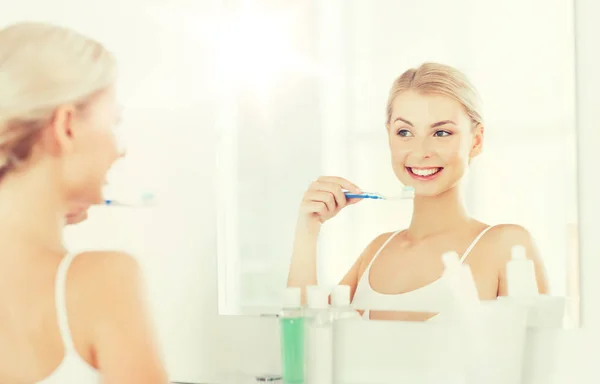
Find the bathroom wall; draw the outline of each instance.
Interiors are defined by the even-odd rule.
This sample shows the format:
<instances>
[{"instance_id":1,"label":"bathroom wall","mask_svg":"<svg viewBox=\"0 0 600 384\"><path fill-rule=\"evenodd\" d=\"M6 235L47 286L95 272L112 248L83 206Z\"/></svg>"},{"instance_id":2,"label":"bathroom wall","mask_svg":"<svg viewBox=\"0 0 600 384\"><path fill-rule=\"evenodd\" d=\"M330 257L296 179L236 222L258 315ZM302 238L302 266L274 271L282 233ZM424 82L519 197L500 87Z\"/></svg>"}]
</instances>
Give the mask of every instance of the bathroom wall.
<instances>
[{"instance_id":1,"label":"bathroom wall","mask_svg":"<svg viewBox=\"0 0 600 384\"><path fill-rule=\"evenodd\" d=\"M122 175L129 175L131 183L155 190L160 204L157 208L138 210L97 208L86 224L69 229L68 240L74 249L98 246L128 249L136 255L148 274L149 289L158 330L172 380L194 382L214 382L224 373L233 371L264 372L276 369L278 360L277 329L271 319L218 316L215 243L214 178L214 143L217 133L212 130L214 116L213 101L203 89L210 87L210 79L203 77L210 58L194 56L193 44L199 44L172 28L181 12L171 14L158 6L160 1L101 2L62 0L50 3L40 0L24 0L0 5L0 24L25 19L49 20L77 27L102 39L115 50L123 63L124 96L127 107L124 128L129 127L138 141L130 143L128 164L123 166ZM597 92L600 87L600 57L594 37L600 34L595 15L600 14L600 4L592 0L577 0L579 130L581 257L582 313L583 329L564 332L561 363L554 367L557 377L571 383L597 383L597 358L600 354L600 306L594 295L600 291L600 237L595 234L600 213L600 187L597 182L597 144L600 140L597 118L600 102ZM213 2L171 1L170 9L184 8L188 17L197 17L199 24L214 15ZM173 39L180 41L181 45L172 44Z\"/></svg>"},{"instance_id":2,"label":"bathroom wall","mask_svg":"<svg viewBox=\"0 0 600 384\"><path fill-rule=\"evenodd\" d=\"M600 13L600 4L592 0L576 0L576 28L577 44L576 48L577 66L577 80L578 122L579 136L578 140L579 170L580 233L581 267L580 277L581 287L582 329L565 332L562 363L558 368L561 377L573 383L592 383L597 381L597 358L600 354L600 306L595 298L596 293L600 291L600 281L597 277L600 270L600 239L597 235L597 221L600 214L600 203L597 197L600 195L600 186L597 182L596 170L597 158L596 143L600 142L600 129L598 129L597 112L600 107L600 99L597 92L600 87L600 57L595 36L600 33L600 27L594 17Z\"/></svg>"}]
</instances>

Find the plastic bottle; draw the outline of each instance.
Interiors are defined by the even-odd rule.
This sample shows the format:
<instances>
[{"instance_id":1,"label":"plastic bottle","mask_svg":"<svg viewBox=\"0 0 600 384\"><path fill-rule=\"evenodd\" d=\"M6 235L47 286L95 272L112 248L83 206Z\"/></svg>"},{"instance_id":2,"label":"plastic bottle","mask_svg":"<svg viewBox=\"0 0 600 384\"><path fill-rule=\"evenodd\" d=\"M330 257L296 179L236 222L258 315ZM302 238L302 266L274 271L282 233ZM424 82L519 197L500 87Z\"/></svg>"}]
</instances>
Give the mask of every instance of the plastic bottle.
<instances>
[{"instance_id":1,"label":"plastic bottle","mask_svg":"<svg viewBox=\"0 0 600 384\"><path fill-rule=\"evenodd\" d=\"M301 304L301 289L297 287L290 287L285 290L283 308L279 316L282 371L283 384L305 384L305 321Z\"/></svg>"},{"instance_id":2,"label":"plastic bottle","mask_svg":"<svg viewBox=\"0 0 600 384\"><path fill-rule=\"evenodd\" d=\"M454 326L450 328L453 332L457 331L465 350L464 362L465 376L468 383L475 383L486 382L482 379L486 377L485 367L481 366L479 359L486 355L484 345L481 305L477 288L470 267L460 262L458 254L452 251L443 254L442 259L445 269L442 276L450 294L449 307L444 315L450 319Z\"/></svg>"},{"instance_id":3,"label":"plastic bottle","mask_svg":"<svg viewBox=\"0 0 600 384\"><path fill-rule=\"evenodd\" d=\"M307 379L310 384L331 384L333 379L333 370L332 366L333 362L332 327L333 316L329 306L329 291L323 287L319 286L309 286L306 291L307 295L307 315L306 319L307 333L306 343L307 357Z\"/></svg>"},{"instance_id":4,"label":"plastic bottle","mask_svg":"<svg viewBox=\"0 0 600 384\"><path fill-rule=\"evenodd\" d=\"M466 309L469 307L477 306L479 303L479 295L469 266L460 262L458 254L454 251L443 253L442 259L445 269L443 275L443 277L448 285L452 294L462 308Z\"/></svg>"},{"instance_id":5,"label":"plastic bottle","mask_svg":"<svg viewBox=\"0 0 600 384\"><path fill-rule=\"evenodd\" d=\"M511 253L511 259L506 266L507 297L518 297L522 298L539 296L539 294L534 264L532 260L526 258L526 251L523 246L517 245L512 248Z\"/></svg>"},{"instance_id":6,"label":"plastic bottle","mask_svg":"<svg viewBox=\"0 0 600 384\"><path fill-rule=\"evenodd\" d=\"M350 286L344 285L337 285L332 289L331 296L331 304L332 310L333 320L346 319L361 319L360 314L350 306Z\"/></svg>"},{"instance_id":7,"label":"plastic bottle","mask_svg":"<svg viewBox=\"0 0 600 384\"><path fill-rule=\"evenodd\" d=\"M534 262L526 257L526 251L523 246L517 245L511 249L511 259L506 265L506 277L507 297L498 297L505 302L509 302L524 308L527 314L527 321L529 326L540 328L549 328L560 327L564 325L566 300L563 298L539 294Z\"/></svg>"}]
</instances>

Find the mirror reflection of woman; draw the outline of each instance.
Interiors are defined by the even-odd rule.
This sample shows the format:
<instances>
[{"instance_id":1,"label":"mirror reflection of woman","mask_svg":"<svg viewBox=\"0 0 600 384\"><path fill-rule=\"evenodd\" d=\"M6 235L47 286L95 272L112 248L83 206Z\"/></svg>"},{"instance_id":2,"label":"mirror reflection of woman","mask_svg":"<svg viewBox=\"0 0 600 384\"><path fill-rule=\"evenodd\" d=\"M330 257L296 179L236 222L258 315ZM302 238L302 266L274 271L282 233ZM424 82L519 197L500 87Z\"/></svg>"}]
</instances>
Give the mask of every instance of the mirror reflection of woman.
<instances>
[{"instance_id":1,"label":"mirror reflection of woman","mask_svg":"<svg viewBox=\"0 0 600 384\"><path fill-rule=\"evenodd\" d=\"M539 292L548 293L545 268L530 233L521 226L512 224L490 225L479 221L469 215L461 198L462 181L471 163L483 151L484 137L484 125L478 93L463 73L452 67L435 63L426 63L418 68L408 70L395 80L390 90L386 112L386 126L393 170L401 184L416 188L412 218L408 228L391 233L381 234L369 244L340 282L350 286L353 303L356 308L387 308L391 310L428 305L434 309L443 306L444 288L440 279L443 269L441 254L450 250L458 252L462 261L470 266L481 299L494 299L507 293L505 267L514 245L525 246L527 255L535 264ZM297 224L288 285L303 287L317 283L317 241L321 226L346 207L359 203L358 199L346 199L343 190L360 192L359 187L344 178L333 176L322 176L311 184L301 202ZM428 320L436 313L367 311L363 312L363 317L373 319Z\"/></svg>"},{"instance_id":2,"label":"mirror reflection of woman","mask_svg":"<svg viewBox=\"0 0 600 384\"><path fill-rule=\"evenodd\" d=\"M0 383L78 384L107 383L131 383L164 384L168 382L145 306L145 294L142 289L140 268L132 257L121 252L95 251L69 255L63 245L63 229L66 223L84 221L89 205L103 203L102 193L107 171L120 156L114 130L121 117L116 95L116 65L113 56L100 44L69 29L42 23L19 23L0 30L0 234Z\"/></svg>"}]
</instances>

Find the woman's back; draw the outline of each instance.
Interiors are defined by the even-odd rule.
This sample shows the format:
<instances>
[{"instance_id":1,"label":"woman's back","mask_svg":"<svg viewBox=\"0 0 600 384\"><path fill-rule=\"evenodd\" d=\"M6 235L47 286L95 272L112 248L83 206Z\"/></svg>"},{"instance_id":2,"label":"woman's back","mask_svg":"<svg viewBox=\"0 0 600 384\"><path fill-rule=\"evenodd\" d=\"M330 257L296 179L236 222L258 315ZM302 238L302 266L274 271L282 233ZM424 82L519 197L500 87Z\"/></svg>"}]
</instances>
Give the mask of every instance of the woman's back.
<instances>
[{"instance_id":1,"label":"woman's back","mask_svg":"<svg viewBox=\"0 0 600 384\"><path fill-rule=\"evenodd\" d=\"M74 324L74 334L80 335L86 332L79 326L79 320L86 309L72 294L67 297L65 279L72 256L67 256L61 259L58 255L45 255L37 257L15 255L8 258L4 255L0 267L0 354L0 382L21 383L70 383L95 383L98 378L97 372L91 366L91 355L89 345L80 337L74 350L72 343L70 325ZM73 292L75 287L69 285L69 292ZM67 311L66 303L71 310Z\"/></svg>"},{"instance_id":2,"label":"woman's back","mask_svg":"<svg viewBox=\"0 0 600 384\"><path fill-rule=\"evenodd\" d=\"M98 372L105 383L167 383L166 377L144 306L145 293L141 289L139 268L133 257L117 252L90 252L65 258L62 232L71 207L102 203L107 171L122 156L114 131L120 120L120 106L116 94L116 59L101 44L70 29L43 23L19 23L0 30L0 234L0 383L92 383L98 381Z\"/></svg>"},{"instance_id":3,"label":"woman's back","mask_svg":"<svg viewBox=\"0 0 600 384\"><path fill-rule=\"evenodd\" d=\"M124 372L128 363L141 362L150 380L157 371L162 371L161 364L151 343L151 331L140 317L143 316L138 295L139 271L136 263L130 256L113 252L89 252L77 255L71 254L64 257L57 253L37 256L0 257L0 382L14 383L65 384L74 383L83 384L99 382L100 374L97 369L110 368L114 372L102 372L102 378L111 373L120 378L127 374L132 380L140 380L144 372ZM140 337L148 341L140 344Z\"/></svg>"}]
</instances>

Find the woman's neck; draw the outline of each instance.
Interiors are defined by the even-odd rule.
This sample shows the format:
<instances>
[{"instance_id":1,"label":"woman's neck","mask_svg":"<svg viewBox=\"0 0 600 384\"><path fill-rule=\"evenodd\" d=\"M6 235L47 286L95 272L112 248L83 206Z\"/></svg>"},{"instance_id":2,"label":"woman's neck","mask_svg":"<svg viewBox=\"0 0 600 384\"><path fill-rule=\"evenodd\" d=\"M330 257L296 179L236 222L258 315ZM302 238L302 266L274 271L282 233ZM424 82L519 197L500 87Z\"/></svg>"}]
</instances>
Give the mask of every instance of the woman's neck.
<instances>
[{"instance_id":1,"label":"woman's neck","mask_svg":"<svg viewBox=\"0 0 600 384\"><path fill-rule=\"evenodd\" d=\"M36 250L63 251L62 233L65 222L64 204L52 169L38 169L29 169L23 172L8 173L0 182L0 233L2 237L1 243L4 251L10 248L17 250L28 249Z\"/></svg>"},{"instance_id":2,"label":"woman's neck","mask_svg":"<svg viewBox=\"0 0 600 384\"><path fill-rule=\"evenodd\" d=\"M434 197L416 196L414 200L414 206L412 219L407 231L411 238L417 240L441 233L465 224L469 222L470 218L463 204L458 187L453 187L447 191Z\"/></svg>"}]
</instances>

